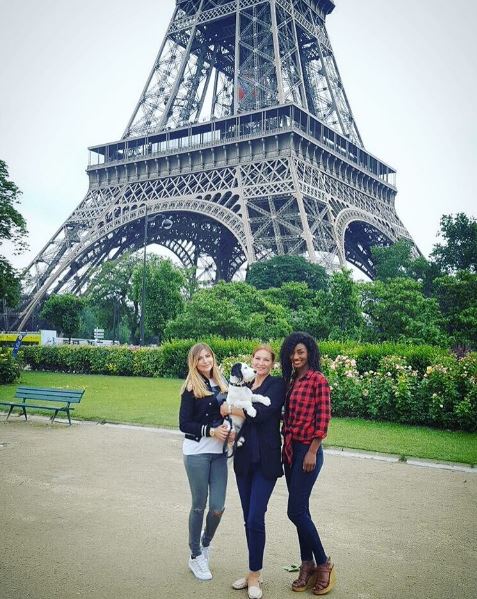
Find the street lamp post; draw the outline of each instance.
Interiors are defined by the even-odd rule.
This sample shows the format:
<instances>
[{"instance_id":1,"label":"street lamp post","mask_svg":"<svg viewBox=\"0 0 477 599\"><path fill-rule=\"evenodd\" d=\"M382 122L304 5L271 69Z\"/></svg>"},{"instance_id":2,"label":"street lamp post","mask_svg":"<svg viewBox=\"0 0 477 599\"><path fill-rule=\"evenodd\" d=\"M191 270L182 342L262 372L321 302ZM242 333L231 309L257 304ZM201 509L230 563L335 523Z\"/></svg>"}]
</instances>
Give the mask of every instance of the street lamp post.
<instances>
[{"instance_id":1,"label":"street lamp post","mask_svg":"<svg viewBox=\"0 0 477 599\"><path fill-rule=\"evenodd\" d=\"M143 264L142 281L141 308L140 325L140 345L144 347L144 320L145 312L146 290L146 269L147 247L148 225L148 216L147 203L145 209L144 232Z\"/></svg>"}]
</instances>

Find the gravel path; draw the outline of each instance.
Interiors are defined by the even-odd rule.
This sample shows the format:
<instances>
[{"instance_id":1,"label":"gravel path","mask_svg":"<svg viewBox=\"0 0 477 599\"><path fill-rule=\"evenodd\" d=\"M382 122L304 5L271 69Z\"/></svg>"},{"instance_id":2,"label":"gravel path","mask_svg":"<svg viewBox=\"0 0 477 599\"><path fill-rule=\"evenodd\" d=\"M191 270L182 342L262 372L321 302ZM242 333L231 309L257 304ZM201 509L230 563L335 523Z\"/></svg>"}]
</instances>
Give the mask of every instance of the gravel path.
<instances>
[{"instance_id":1,"label":"gravel path","mask_svg":"<svg viewBox=\"0 0 477 599\"><path fill-rule=\"evenodd\" d=\"M14 421L0 424L0 599L124 599L195 598L246 599L246 591L233 591L229 584L246 571L246 556L240 505L232 471L230 475L226 512L213 545L211 564L214 580L199 583L187 569L187 525L189 493L182 463L180 435L163 431L103 426L91 423L46 425L44 421ZM323 540L336 565L338 584L329 597L340 599L473 599L477 596L477 476L473 473L449 471L327 454L324 467L312 496L312 510ZM267 542L263 586L265 598L297 598L288 588L294 576L282 568L299 560L294 530L286 517L286 488L282 478L273 493L267 516Z\"/></svg>"}]
</instances>

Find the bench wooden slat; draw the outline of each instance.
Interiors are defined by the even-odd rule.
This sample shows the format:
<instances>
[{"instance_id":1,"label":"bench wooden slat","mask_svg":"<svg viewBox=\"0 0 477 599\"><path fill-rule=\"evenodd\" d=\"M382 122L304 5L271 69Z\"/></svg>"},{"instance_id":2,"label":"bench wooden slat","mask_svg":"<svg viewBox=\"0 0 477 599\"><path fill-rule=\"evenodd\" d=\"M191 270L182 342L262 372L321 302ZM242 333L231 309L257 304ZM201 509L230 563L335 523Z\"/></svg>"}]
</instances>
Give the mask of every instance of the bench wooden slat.
<instances>
[{"instance_id":1,"label":"bench wooden slat","mask_svg":"<svg viewBox=\"0 0 477 599\"><path fill-rule=\"evenodd\" d=\"M41 395L27 394L16 394L15 397L17 399L23 399L31 401L33 400L42 401L42 400L46 401L50 401L74 403L79 403L82 396L75 396L73 397L69 396L63 397L58 395L54 396L50 396L45 394Z\"/></svg>"},{"instance_id":2,"label":"bench wooden slat","mask_svg":"<svg viewBox=\"0 0 477 599\"><path fill-rule=\"evenodd\" d=\"M28 387L24 385L21 385L15 389L18 391L58 391L58 393L84 393L84 389L63 389L60 387Z\"/></svg>"},{"instance_id":3,"label":"bench wooden slat","mask_svg":"<svg viewBox=\"0 0 477 599\"><path fill-rule=\"evenodd\" d=\"M69 389L47 388L23 387L19 387L16 389L16 393L29 393L31 392L41 394L43 393L52 394L68 395L73 394L83 394L85 389Z\"/></svg>"},{"instance_id":4,"label":"bench wooden slat","mask_svg":"<svg viewBox=\"0 0 477 599\"><path fill-rule=\"evenodd\" d=\"M40 388L20 387L16 389L15 398L34 400L59 401L66 401L74 403L79 403L84 393L84 390L72 390Z\"/></svg>"}]
</instances>

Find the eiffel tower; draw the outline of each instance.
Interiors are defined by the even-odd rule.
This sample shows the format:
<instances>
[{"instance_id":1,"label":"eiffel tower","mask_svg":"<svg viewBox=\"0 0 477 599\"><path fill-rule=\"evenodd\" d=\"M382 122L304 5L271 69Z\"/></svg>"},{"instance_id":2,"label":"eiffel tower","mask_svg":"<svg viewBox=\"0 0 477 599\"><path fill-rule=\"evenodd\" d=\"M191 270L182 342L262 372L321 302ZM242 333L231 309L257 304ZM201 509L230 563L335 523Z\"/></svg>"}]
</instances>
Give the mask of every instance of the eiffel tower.
<instances>
[{"instance_id":1,"label":"eiffel tower","mask_svg":"<svg viewBox=\"0 0 477 599\"><path fill-rule=\"evenodd\" d=\"M296 254L332 269L349 262L372 278L375 272L370 248L411 237L395 213L395 170L365 150L344 89L326 28L326 19L336 6L332 0L176 0L175 10L147 82L120 141L89 148L89 189L84 199L27 268L26 300L19 319L22 329L40 300L48 293L63 291L82 293L95 270L101 263L153 243L169 249L185 267L203 266L216 279L230 280L242 266L275 255Z\"/></svg>"}]
</instances>

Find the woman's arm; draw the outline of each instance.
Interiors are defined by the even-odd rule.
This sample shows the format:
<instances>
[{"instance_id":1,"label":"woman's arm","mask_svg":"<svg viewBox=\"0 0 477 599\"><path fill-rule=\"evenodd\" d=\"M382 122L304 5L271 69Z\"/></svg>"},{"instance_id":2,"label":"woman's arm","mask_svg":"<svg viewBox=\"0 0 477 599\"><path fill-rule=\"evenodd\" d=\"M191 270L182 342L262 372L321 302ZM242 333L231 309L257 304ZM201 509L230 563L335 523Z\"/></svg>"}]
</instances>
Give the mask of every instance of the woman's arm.
<instances>
[{"instance_id":1,"label":"woman's arm","mask_svg":"<svg viewBox=\"0 0 477 599\"><path fill-rule=\"evenodd\" d=\"M321 376L317 382L316 393L315 429L314 438L304 459L303 464L303 470L307 472L313 471L316 466L316 455L321 445L322 441L327 435L328 426L331 416L330 387L325 377Z\"/></svg>"},{"instance_id":2,"label":"woman's arm","mask_svg":"<svg viewBox=\"0 0 477 599\"><path fill-rule=\"evenodd\" d=\"M191 391L185 390L181 396L181 401L179 413L179 427L182 432L192 435L198 440L203 436L207 436L207 427L194 420L194 411L195 401L201 401L196 399Z\"/></svg>"}]
</instances>

